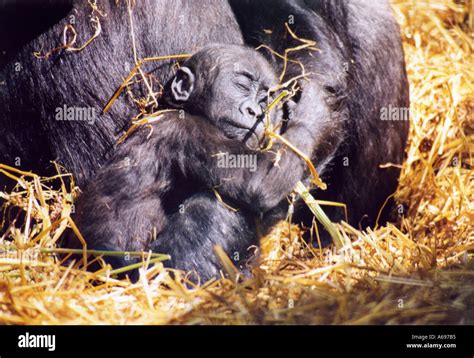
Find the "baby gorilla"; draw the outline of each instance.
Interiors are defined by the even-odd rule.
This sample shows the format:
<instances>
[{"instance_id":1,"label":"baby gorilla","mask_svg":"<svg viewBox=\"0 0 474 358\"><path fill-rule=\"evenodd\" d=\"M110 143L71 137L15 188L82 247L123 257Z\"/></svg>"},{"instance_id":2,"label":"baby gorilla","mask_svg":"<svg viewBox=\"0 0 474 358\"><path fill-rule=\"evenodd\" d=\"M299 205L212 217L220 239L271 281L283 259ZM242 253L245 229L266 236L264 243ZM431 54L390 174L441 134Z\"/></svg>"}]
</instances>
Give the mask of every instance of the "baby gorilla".
<instances>
[{"instance_id":1,"label":"baby gorilla","mask_svg":"<svg viewBox=\"0 0 474 358\"><path fill-rule=\"evenodd\" d=\"M185 62L174 77L165 87L165 98L168 105L181 111L164 114L151 128L144 125L119 146L108 164L101 169L79 198L74 219L86 241L89 249L120 251L145 251L150 249L154 252L169 254L172 258L164 265L189 271L194 269L204 280L219 275L220 265L214 253L214 245L219 245L241 267L250 257L249 246L258 245L256 218L281 202L302 176L306 165L291 151L281 151L277 166L274 152L280 148L276 143L271 152L257 150L264 141L264 113L269 88L277 83L273 69L265 59L254 50L236 45L211 45L198 52ZM294 143L305 153L309 153L313 142L307 138L308 131L296 123L287 127L284 137ZM252 158L259 170L243 165L227 165L222 156L229 158ZM64 246L75 248L81 247L79 240L70 232ZM115 267L134 263L121 258L105 259ZM276 123L279 115L272 115L271 122ZM220 200L213 190L220 194Z\"/></svg>"}]
</instances>

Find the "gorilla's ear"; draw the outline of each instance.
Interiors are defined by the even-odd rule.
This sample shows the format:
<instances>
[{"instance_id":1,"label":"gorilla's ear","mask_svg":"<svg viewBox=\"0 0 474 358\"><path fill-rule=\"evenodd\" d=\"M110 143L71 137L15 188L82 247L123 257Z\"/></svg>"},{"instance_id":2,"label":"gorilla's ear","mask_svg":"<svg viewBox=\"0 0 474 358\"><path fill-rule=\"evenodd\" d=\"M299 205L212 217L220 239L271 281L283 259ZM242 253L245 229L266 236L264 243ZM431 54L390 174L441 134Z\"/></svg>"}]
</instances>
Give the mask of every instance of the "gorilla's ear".
<instances>
[{"instance_id":1,"label":"gorilla's ear","mask_svg":"<svg viewBox=\"0 0 474 358\"><path fill-rule=\"evenodd\" d=\"M172 82L171 87L171 91L174 101L184 102L189 100L190 96L194 89L195 85L195 76L192 72L188 67L181 67L176 74Z\"/></svg>"}]
</instances>

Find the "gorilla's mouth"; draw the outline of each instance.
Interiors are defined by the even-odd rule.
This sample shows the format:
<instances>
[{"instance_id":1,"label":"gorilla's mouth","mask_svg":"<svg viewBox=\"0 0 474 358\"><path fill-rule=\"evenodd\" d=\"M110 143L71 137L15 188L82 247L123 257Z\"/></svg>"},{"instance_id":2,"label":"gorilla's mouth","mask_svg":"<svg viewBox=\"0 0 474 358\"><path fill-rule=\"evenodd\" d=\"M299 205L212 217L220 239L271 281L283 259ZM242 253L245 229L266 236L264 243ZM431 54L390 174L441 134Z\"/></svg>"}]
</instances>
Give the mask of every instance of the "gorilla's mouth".
<instances>
[{"instance_id":1,"label":"gorilla's mouth","mask_svg":"<svg viewBox=\"0 0 474 358\"><path fill-rule=\"evenodd\" d=\"M240 141L244 143L247 148L251 150L257 150L261 148L266 141L265 134L265 130L259 131L257 130L261 121L257 121L255 125L251 127L246 126L242 124L229 120L223 120L228 124L223 130L224 134L230 139L235 139Z\"/></svg>"}]
</instances>

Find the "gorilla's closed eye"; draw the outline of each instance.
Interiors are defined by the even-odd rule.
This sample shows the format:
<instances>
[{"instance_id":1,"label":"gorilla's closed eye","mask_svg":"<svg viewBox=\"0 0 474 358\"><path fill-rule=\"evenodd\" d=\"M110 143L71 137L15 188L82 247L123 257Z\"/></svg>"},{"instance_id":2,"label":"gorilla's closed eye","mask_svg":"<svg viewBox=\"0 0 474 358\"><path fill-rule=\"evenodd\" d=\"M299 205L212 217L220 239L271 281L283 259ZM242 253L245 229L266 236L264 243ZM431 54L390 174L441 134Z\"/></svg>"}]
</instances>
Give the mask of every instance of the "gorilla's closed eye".
<instances>
[{"instance_id":1,"label":"gorilla's closed eye","mask_svg":"<svg viewBox=\"0 0 474 358\"><path fill-rule=\"evenodd\" d=\"M254 76L250 73L246 71L242 72L237 72L236 75L234 83L241 89L246 91L250 91L257 81L256 80Z\"/></svg>"},{"instance_id":2,"label":"gorilla's closed eye","mask_svg":"<svg viewBox=\"0 0 474 358\"><path fill-rule=\"evenodd\" d=\"M235 82L235 85L240 89L246 92L250 92L251 89L249 85L247 84L245 84L241 82Z\"/></svg>"}]
</instances>

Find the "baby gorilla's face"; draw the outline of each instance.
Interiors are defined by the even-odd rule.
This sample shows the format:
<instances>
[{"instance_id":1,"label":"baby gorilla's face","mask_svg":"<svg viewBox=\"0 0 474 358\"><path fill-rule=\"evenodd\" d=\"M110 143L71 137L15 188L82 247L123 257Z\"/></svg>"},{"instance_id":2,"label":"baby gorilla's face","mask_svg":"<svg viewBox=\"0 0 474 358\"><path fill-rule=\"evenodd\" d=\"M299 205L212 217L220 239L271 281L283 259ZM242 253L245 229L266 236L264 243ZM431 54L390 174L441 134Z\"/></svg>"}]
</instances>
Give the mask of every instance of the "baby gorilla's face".
<instances>
[{"instance_id":1,"label":"baby gorilla's face","mask_svg":"<svg viewBox=\"0 0 474 358\"><path fill-rule=\"evenodd\" d=\"M272 68L265 59L253 50L245 48L240 48L234 51L235 58L231 62L226 58L221 59L216 70L212 88L212 96L207 111L214 124L224 132L227 137L241 141L250 149L257 149L263 145L265 140L265 111L269 102L268 91L271 87L277 84L277 80ZM276 114L272 113L272 123L276 121Z\"/></svg>"},{"instance_id":2,"label":"baby gorilla's face","mask_svg":"<svg viewBox=\"0 0 474 358\"><path fill-rule=\"evenodd\" d=\"M202 116L223 132L229 138L241 141L250 149L257 149L264 144L265 136L265 110L268 103L268 90L278 82L272 66L258 53L252 49L238 45L220 44L212 44L199 51L186 61L167 86L165 97L169 105L184 109L190 113ZM274 125L279 115L272 111L270 120Z\"/></svg>"}]
</instances>

